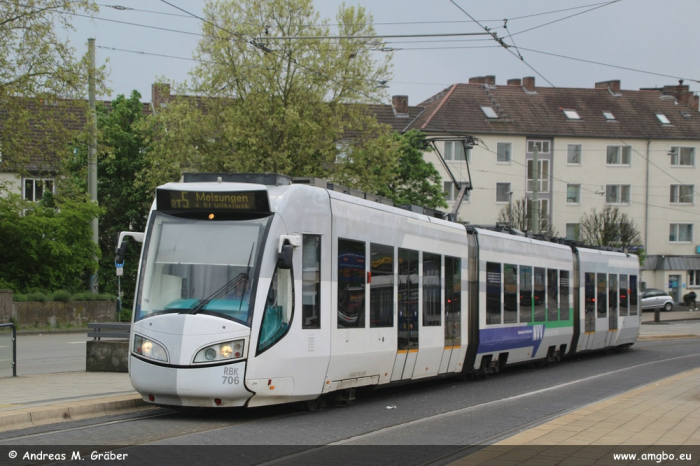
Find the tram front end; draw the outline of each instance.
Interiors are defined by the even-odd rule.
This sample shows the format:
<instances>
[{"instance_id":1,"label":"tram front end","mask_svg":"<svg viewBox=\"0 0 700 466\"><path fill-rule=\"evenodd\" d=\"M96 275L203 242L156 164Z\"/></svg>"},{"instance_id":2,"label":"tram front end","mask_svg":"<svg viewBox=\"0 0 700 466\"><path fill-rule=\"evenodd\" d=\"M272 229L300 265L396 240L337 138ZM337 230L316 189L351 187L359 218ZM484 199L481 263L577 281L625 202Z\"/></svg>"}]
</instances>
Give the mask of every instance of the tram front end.
<instances>
[{"instance_id":1,"label":"tram front end","mask_svg":"<svg viewBox=\"0 0 700 466\"><path fill-rule=\"evenodd\" d=\"M267 237L274 218L270 210L267 191L264 185L236 183L170 183L157 189L156 201L150 215L144 241L137 285L130 341L129 370L132 384L147 402L163 405L208 407L243 406L255 393L246 389L245 374L251 343L251 329L261 276L260 270ZM267 290L263 290L258 300L265 304ZM266 286L271 282L262 278Z\"/></svg>"}]
</instances>

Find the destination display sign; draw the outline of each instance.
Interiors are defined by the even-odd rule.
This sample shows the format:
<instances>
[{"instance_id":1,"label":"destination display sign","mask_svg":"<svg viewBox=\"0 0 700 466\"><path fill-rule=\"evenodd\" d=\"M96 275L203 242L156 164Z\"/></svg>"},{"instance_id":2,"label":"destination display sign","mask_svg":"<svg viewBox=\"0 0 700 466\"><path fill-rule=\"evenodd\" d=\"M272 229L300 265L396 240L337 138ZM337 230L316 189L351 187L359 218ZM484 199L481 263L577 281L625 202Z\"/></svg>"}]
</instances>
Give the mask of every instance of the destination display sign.
<instances>
[{"instance_id":1,"label":"destination display sign","mask_svg":"<svg viewBox=\"0 0 700 466\"><path fill-rule=\"evenodd\" d=\"M157 202L158 210L165 211L205 211L210 212L219 211L269 211L269 208L266 191L241 191L231 192L209 191L191 191L158 189L157 194Z\"/></svg>"}]
</instances>

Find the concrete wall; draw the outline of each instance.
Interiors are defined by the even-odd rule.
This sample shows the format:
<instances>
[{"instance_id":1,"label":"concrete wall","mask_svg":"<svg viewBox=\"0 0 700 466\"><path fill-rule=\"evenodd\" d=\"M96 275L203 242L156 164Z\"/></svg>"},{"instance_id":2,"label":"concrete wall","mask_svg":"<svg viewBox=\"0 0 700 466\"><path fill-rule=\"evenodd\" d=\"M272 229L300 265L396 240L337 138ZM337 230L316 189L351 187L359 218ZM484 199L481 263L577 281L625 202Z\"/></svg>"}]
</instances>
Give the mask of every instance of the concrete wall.
<instances>
[{"instance_id":1,"label":"concrete wall","mask_svg":"<svg viewBox=\"0 0 700 466\"><path fill-rule=\"evenodd\" d=\"M13 309L12 297L13 293L12 290L0 290L0 323L5 323L9 322L12 315Z\"/></svg>"},{"instance_id":2,"label":"concrete wall","mask_svg":"<svg viewBox=\"0 0 700 466\"><path fill-rule=\"evenodd\" d=\"M100 341L88 341L86 348L86 372L128 372L128 358L129 352L128 350L129 340L102 340Z\"/></svg>"},{"instance_id":3,"label":"concrete wall","mask_svg":"<svg viewBox=\"0 0 700 466\"><path fill-rule=\"evenodd\" d=\"M11 307L12 311L9 315L2 308L2 293L0 293L0 322L8 322L12 316L18 326L53 326L70 324L75 325L85 325L89 322L111 322L115 320L116 312L116 302L104 301L47 302L13 302Z\"/></svg>"}]
</instances>

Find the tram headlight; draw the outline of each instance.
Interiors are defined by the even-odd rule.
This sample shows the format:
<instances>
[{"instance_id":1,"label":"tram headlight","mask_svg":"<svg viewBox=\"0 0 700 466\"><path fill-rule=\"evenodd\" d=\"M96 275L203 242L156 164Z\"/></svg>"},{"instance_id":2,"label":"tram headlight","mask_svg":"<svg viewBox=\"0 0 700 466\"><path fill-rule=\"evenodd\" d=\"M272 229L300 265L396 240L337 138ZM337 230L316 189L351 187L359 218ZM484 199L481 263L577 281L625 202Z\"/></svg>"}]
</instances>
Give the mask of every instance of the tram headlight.
<instances>
[{"instance_id":1,"label":"tram headlight","mask_svg":"<svg viewBox=\"0 0 700 466\"><path fill-rule=\"evenodd\" d=\"M164 362L168 362L168 358L166 350L162 345L144 337L136 335L134 339L133 353L146 358Z\"/></svg>"},{"instance_id":2,"label":"tram headlight","mask_svg":"<svg viewBox=\"0 0 700 466\"><path fill-rule=\"evenodd\" d=\"M206 347L198 351L194 359L193 363L200 363L213 362L238 359L244 357L245 340L236 340L227 342L220 343Z\"/></svg>"}]
</instances>

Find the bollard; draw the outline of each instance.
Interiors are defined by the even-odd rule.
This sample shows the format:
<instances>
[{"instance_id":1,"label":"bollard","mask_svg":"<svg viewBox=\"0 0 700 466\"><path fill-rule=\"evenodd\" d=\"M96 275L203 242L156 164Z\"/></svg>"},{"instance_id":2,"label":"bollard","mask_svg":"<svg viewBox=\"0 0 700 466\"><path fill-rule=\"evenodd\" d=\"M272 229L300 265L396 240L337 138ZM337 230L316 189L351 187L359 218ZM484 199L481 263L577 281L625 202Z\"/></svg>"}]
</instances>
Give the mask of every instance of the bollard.
<instances>
[{"instance_id":1,"label":"bollard","mask_svg":"<svg viewBox=\"0 0 700 466\"><path fill-rule=\"evenodd\" d=\"M654 312L654 322L660 322L660 309L655 309Z\"/></svg>"}]
</instances>

